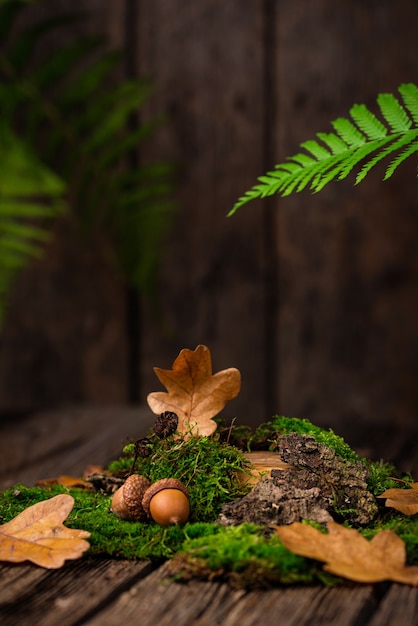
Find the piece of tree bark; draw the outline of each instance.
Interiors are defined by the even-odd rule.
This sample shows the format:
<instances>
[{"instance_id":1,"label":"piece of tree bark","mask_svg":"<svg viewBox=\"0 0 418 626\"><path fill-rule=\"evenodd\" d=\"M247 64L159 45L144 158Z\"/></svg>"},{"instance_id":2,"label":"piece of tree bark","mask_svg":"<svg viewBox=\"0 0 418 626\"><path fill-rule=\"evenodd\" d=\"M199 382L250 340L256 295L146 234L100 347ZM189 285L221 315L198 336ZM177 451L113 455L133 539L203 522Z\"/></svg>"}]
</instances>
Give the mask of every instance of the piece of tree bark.
<instances>
[{"instance_id":1,"label":"piece of tree bark","mask_svg":"<svg viewBox=\"0 0 418 626\"><path fill-rule=\"evenodd\" d=\"M296 468L291 471L271 470L271 478L263 478L250 493L240 500L223 506L219 521L225 525L246 522L267 525L283 525L306 519L324 523L337 517L357 525L367 524L377 512L376 498L368 491L367 484L368 470L361 461L349 462L338 456L334 450L323 444L316 442L314 437L292 433L281 437L279 455L282 460Z\"/></svg>"}]
</instances>

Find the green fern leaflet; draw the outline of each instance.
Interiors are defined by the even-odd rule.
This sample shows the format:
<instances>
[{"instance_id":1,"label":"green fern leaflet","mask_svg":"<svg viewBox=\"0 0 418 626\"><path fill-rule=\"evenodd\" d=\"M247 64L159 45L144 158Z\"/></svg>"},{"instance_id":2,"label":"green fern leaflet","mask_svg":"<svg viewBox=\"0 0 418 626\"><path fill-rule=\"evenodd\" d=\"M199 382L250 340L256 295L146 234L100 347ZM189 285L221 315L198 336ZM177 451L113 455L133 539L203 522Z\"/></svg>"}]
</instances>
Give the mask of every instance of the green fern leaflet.
<instances>
[{"instance_id":1,"label":"green fern leaflet","mask_svg":"<svg viewBox=\"0 0 418 626\"><path fill-rule=\"evenodd\" d=\"M257 184L240 198L229 213L230 216L239 208L251 200L277 194L284 196L308 188L315 192L319 192L331 181L342 180L348 176L356 166L361 165L356 177L356 184L362 181L373 167L383 160L391 159L386 169L384 180L390 178L400 164L414 154L418 153L418 88L414 83L401 84L398 90L402 98L402 102L392 94L379 94L377 101L382 117L382 121L364 105L354 105L350 110L351 119L339 118L332 122L334 133L317 133L318 140L309 140L300 145L305 151L290 157L283 163L276 165L274 170L260 177Z\"/></svg>"},{"instance_id":2,"label":"green fern leaflet","mask_svg":"<svg viewBox=\"0 0 418 626\"><path fill-rule=\"evenodd\" d=\"M103 36L82 35L88 13L63 13L55 8L55 0L43 1L0 0L0 329L6 303L20 269L42 253L46 239L60 213L51 209L65 202L69 216L79 226L80 234L106 242L106 253L130 287L152 296L161 249L174 207L172 197L174 167L168 164L139 162L139 148L161 124L161 119L139 120L139 111L152 91L148 82L139 78L123 79L123 51L112 51ZM37 4L49 5L46 16L37 12Z\"/></svg>"},{"instance_id":3,"label":"green fern leaflet","mask_svg":"<svg viewBox=\"0 0 418 626\"><path fill-rule=\"evenodd\" d=\"M63 181L37 159L24 143L11 134L10 130L0 124L0 304L0 328L3 322L6 301L13 284L19 272L31 259L41 257L51 234L51 223L67 209L65 194L66 187Z\"/></svg>"}]
</instances>

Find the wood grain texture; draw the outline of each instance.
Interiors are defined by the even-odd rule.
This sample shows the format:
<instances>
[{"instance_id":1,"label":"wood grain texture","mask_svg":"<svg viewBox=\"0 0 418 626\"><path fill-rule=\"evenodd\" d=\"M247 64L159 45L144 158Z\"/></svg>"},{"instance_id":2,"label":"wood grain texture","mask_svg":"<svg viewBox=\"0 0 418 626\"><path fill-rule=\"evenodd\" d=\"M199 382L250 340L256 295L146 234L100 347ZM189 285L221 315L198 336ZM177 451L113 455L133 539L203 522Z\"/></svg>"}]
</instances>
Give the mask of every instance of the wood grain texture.
<instances>
[{"instance_id":1,"label":"wood grain texture","mask_svg":"<svg viewBox=\"0 0 418 626\"><path fill-rule=\"evenodd\" d=\"M100 606L105 606L113 597L118 595L140 578L147 575L152 568L148 562L104 560L84 561L70 564L58 571L48 571L30 568L24 565L16 569L22 573L22 581L16 580L10 585L9 574L10 568L4 567L0 569L1 590L0 601L0 619L3 626L10 626L18 624L24 626L36 623L43 626L55 626L59 623L63 626L69 626L78 623Z\"/></svg>"},{"instance_id":2,"label":"wood grain texture","mask_svg":"<svg viewBox=\"0 0 418 626\"><path fill-rule=\"evenodd\" d=\"M338 589L338 593L331 593L327 590L317 587L293 588L285 588L270 590L263 592L248 592L237 600L229 597L212 611L212 605L210 610L205 613L204 619L198 620L197 624L201 626L216 622L231 626L238 623L243 626L256 626L261 620L265 624L271 625L279 623L288 626L304 625L309 626L314 623L323 624L340 624L344 626L352 626L356 624L360 624L359 617L367 611L372 598L372 587L362 587Z\"/></svg>"},{"instance_id":3,"label":"wood grain texture","mask_svg":"<svg viewBox=\"0 0 418 626\"><path fill-rule=\"evenodd\" d=\"M38 413L22 421L17 429L15 423L11 422L0 426L0 490L21 481L27 485L32 485L38 480L53 477L62 474L81 476L88 465L105 464L121 455L123 447L127 443L145 435L154 422L155 417L147 407L106 406L108 407L71 407L65 410Z\"/></svg>"},{"instance_id":4,"label":"wood grain texture","mask_svg":"<svg viewBox=\"0 0 418 626\"><path fill-rule=\"evenodd\" d=\"M287 626L308 625L315 623L348 626L365 623L360 620L373 613L376 606L372 586L347 587L333 590L318 587L284 588L260 592L254 591L234 590L225 584L217 583L190 582L186 584L163 581L166 575L164 566L146 577L121 595L115 602L86 622L90 626L113 626L118 619L130 623L139 612L143 626L151 626L156 623L167 626L174 622L181 625L209 626L213 624L252 626L262 623L268 625L276 624L278 619Z\"/></svg>"},{"instance_id":5,"label":"wood grain texture","mask_svg":"<svg viewBox=\"0 0 418 626\"><path fill-rule=\"evenodd\" d=\"M155 421L155 416L147 405L133 406L83 406L35 413L22 420L11 420L0 423L0 489L20 481L31 485L37 480L64 474L81 475L86 465L106 463L120 454L125 443L144 436ZM354 435L345 440L362 455L372 460L394 463L399 470L418 476L418 459L416 453L416 443L418 435L416 429L400 429L395 425L376 430L374 423L363 423L358 426ZM343 436L350 433L350 428L346 425L345 431L336 433Z\"/></svg>"},{"instance_id":6,"label":"wood grain texture","mask_svg":"<svg viewBox=\"0 0 418 626\"><path fill-rule=\"evenodd\" d=\"M352 180L333 184L314 197L307 192L290 198L264 201L244 207L231 220L224 217L235 201L269 167L297 151L300 142L330 129L329 121L345 114L355 101L374 107L378 92L394 92L401 82L416 81L416 29L418 6L414 0L353 2L269 0L253 2L206 0L186 4L180 0L128 0L137 9L137 42L130 42L128 54L136 54L134 66L154 83L154 94L141 114L146 120L159 114L167 121L139 155L145 161L170 161L178 165L177 210L174 225L163 251L158 287L162 319L143 302L138 383L144 402L146 393L160 389L152 367L169 368L181 348L206 343L212 351L214 369L237 366L244 377L241 394L225 410L225 417L256 425L276 413L300 416L353 435L365 420L376 425L395 423L401 428L414 424L418 408L416 385L418 334L415 315L418 304L417 210L415 200L416 170L412 158L389 181L381 183L382 171L373 173L357 188ZM0 345L0 411L15 411L73 403L117 403L126 401L129 377L124 286L97 247L82 249L71 226L59 228L48 257L30 268L18 282ZM124 19L127 2L82 1L77 6L90 8L97 31L106 31L114 44L125 45ZM55 10L74 8L71 0L56 0Z\"/></svg>"},{"instance_id":7,"label":"wood grain texture","mask_svg":"<svg viewBox=\"0 0 418 626\"><path fill-rule=\"evenodd\" d=\"M152 366L169 367L182 347L193 349L201 342L211 349L214 368L239 367L243 381L241 394L223 411L228 420L237 415L242 422L264 417L263 344L263 273L261 253L262 237L262 211L244 212L233 220L225 218L235 199L251 182L255 172L261 172L263 158L261 137L263 104L262 99L262 16L260 3L245 3L234 0L225 3L209 1L185 4L180 0L168 3L160 0L143 0L140 4L139 60L141 73L149 76L155 85L155 92L150 102L149 115L161 114L168 120L167 125L144 153L146 159L168 159L180 166L176 197L178 208L173 228L163 254L159 293L163 309L162 327L151 315L145 315L143 334L143 356L142 371L145 391L159 390L152 372Z\"/></svg>"},{"instance_id":8,"label":"wood grain texture","mask_svg":"<svg viewBox=\"0 0 418 626\"><path fill-rule=\"evenodd\" d=\"M174 623L181 624L193 624L198 617L202 615L218 593L235 600L244 594L241 592L232 592L226 585L210 584L195 582L185 585L181 585L177 583L169 584L168 581L162 582L167 574L165 565L157 570L119 596L116 601L103 612L99 613L86 623L90 626L101 624L105 626L111 626L118 620L128 623L133 621L139 614L141 618L141 623L145 626L158 623L164 626Z\"/></svg>"},{"instance_id":9,"label":"wood grain texture","mask_svg":"<svg viewBox=\"0 0 418 626\"><path fill-rule=\"evenodd\" d=\"M316 624L335 626L411 626L416 624L418 589L396 584L357 585L349 582L332 588L320 586L284 586L264 591L235 590L225 583L193 581L183 585L170 579L167 565L155 566L144 562L90 559L87 553L81 561L66 563L62 569L50 571L27 564L0 564L0 623L4 626L28 626L35 623L41 626L118 626L124 624L193 626L211 626L216 623L225 626L256 626L261 623L267 625L300 626ZM23 423L0 424L0 458L8 459L10 473L18 480L44 478L47 467L55 475L68 471L81 471L86 463L104 462L107 454L119 454L120 436L141 436L151 424L148 409L117 408L99 409L91 407L62 411L38 413ZM414 436L404 432L402 437L385 439L394 445L392 456L400 454L406 459L405 447ZM12 453L23 449L26 453L20 456Z\"/></svg>"},{"instance_id":10,"label":"wood grain texture","mask_svg":"<svg viewBox=\"0 0 418 626\"><path fill-rule=\"evenodd\" d=\"M156 569L144 562L99 560L87 561L68 564L60 571L46 571L26 565L0 567L0 622L5 626L33 624L35 619L40 626L47 626L58 623L63 625L114 626L120 623L134 623L140 615L142 626L152 626L157 623L163 626L175 623L179 625L209 626L213 624L256 626L262 620L267 626L276 624L278 619L283 626L309 625L313 623L347 626L387 626L399 623L403 626L416 625L418 590L407 586L381 584L372 586L347 584L329 589L322 587L285 587L263 591L234 590L222 583L190 582L186 584L176 583L167 579L167 568L163 565Z\"/></svg>"},{"instance_id":11,"label":"wood grain texture","mask_svg":"<svg viewBox=\"0 0 418 626\"><path fill-rule=\"evenodd\" d=\"M3 331L0 336L0 412L17 411L83 402L98 403L110 403L125 402L127 398L126 383L127 351L125 331L124 285L111 262L112 254L107 243L97 234L88 241L84 239L74 220L69 218L56 224L52 240L48 245L44 259L33 263L20 276L13 291ZM71 0L56 0L31 6L24 15L28 22L57 13L72 13L87 10L86 18L76 25L75 36L95 33L109 36L110 46L121 42L122 4L97 0L77 2L76 10ZM48 54L53 54L54 44L63 45L65 35L60 31L60 38L57 43L57 35L44 39L43 45Z\"/></svg>"},{"instance_id":12,"label":"wood grain texture","mask_svg":"<svg viewBox=\"0 0 418 626\"><path fill-rule=\"evenodd\" d=\"M140 615L142 626L151 626L157 623L163 626L175 623L179 625L209 626L213 624L256 626L262 620L267 626L276 624L278 619L285 626L309 625L313 623L347 626L384 626L397 623L408 626L416 623L417 590L406 586L381 584L373 586L348 584L330 589L319 587L291 587L260 591L233 590L227 584L195 582L180 584L168 580L166 566L155 569L143 562L96 560L69 564L63 570L50 572L24 565L13 568L0 566L0 617L4 626L33 624L35 619L40 626L47 626L58 623L63 625L114 626L121 623L134 623Z\"/></svg>"},{"instance_id":13,"label":"wood grain texture","mask_svg":"<svg viewBox=\"0 0 418 626\"><path fill-rule=\"evenodd\" d=\"M418 589L416 588L394 584L385 596L369 623L369 626L393 626L397 624L404 626L415 626L417 622L418 608Z\"/></svg>"},{"instance_id":14,"label":"wood grain texture","mask_svg":"<svg viewBox=\"0 0 418 626\"><path fill-rule=\"evenodd\" d=\"M414 320L418 302L418 260L414 240L417 226L415 162L410 161L389 181L382 183L383 169L370 175L358 188L353 186L354 179L331 184L315 197L306 192L280 200L278 231L280 286L279 331L278 335L280 403L279 410L286 415L306 416L314 422L331 425L337 431L344 422L354 430L361 421L390 422L413 425L418 407L415 379L417 371L416 351L418 336ZM365 2L358 4L322 0L318 3L281 1L277 9L276 60L279 113L276 138L276 163L297 152L301 142L313 137L317 131L331 132L330 120L347 115L352 103L365 103L375 110L377 93L396 92L399 83L414 81L417 46L414 24L418 17L418 5L413 2Z\"/></svg>"},{"instance_id":15,"label":"wood grain texture","mask_svg":"<svg viewBox=\"0 0 418 626\"><path fill-rule=\"evenodd\" d=\"M10 606L24 595L28 591L38 584L45 576L45 570L39 567L34 567L27 564L16 566L9 564L0 564L0 578L1 582L0 595L0 610L3 610L6 606Z\"/></svg>"}]
</instances>

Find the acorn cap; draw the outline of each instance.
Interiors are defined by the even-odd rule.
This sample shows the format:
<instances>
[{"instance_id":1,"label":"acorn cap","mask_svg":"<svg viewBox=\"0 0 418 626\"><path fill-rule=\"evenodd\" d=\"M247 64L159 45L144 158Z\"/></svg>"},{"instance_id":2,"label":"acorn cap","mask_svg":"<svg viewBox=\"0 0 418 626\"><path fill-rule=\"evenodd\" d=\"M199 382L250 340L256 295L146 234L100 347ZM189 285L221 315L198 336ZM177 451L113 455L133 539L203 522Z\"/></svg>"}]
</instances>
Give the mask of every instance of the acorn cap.
<instances>
[{"instance_id":1,"label":"acorn cap","mask_svg":"<svg viewBox=\"0 0 418 626\"><path fill-rule=\"evenodd\" d=\"M142 499L142 506L147 515L150 516L150 503L153 497L159 492L165 489L176 489L183 492L189 499L189 491L182 482L177 479L173 478L165 478L158 481L154 483L146 489Z\"/></svg>"},{"instance_id":2,"label":"acorn cap","mask_svg":"<svg viewBox=\"0 0 418 626\"><path fill-rule=\"evenodd\" d=\"M178 418L177 414L171 411L165 411L158 416L155 421L154 426L154 431L157 436L163 439L169 436L175 432L177 428L178 424Z\"/></svg>"},{"instance_id":3,"label":"acorn cap","mask_svg":"<svg viewBox=\"0 0 418 626\"><path fill-rule=\"evenodd\" d=\"M112 511L122 519L128 519L140 521L145 520L147 516L142 505L142 499L151 482L143 476L136 474L132 474L127 478L125 482L115 493L112 500Z\"/></svg>"}]
</instances>

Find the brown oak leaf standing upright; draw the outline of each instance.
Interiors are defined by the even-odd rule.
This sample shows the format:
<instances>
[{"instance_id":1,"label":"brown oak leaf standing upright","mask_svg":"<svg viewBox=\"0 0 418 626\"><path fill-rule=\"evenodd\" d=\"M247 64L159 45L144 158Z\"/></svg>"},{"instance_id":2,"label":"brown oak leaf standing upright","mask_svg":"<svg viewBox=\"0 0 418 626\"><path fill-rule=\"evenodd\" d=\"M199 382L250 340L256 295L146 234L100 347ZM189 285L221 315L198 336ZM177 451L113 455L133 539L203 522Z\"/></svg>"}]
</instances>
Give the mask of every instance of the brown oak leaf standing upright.
<instances>
[{"instance_id":1,"label":"brown oak leaf standing upright","mask_svg":"<svg viewBox=\"0 0 418 626\"><path fill-rule=\"evenodd\" d=\"M165 370L155 366L154 371L161 382L166 388L168 392L153 392L148 395L147 400L152 411L157 414L167 411L172 411L177 414L179 420L178 431L184 434L191 432L203 436L211 435L218 427L212 418L218 414L228 402L237 396L240 390L241 378L239 370L235 368L229 368L212 374L211 356L208 347L199 344L194 351L187 349L182 349L174 362L171 370Z\"/></svg>"},{"instance_id":2,"label":"brown oak leaf standing upright","mask_svg":"<svg viewBox=\"0 0 418 626\"><path fill-rule=\"evenodd\" d=\"M62 523L68 516L74 505L74 498L66 494L62 494L37 503L29 507L13 519L0 527L0 561L16 562L29 561L45 568L53 569L62 567L66 559L78 559L90 546L86 539L91 534L87 531L67 528Z\"/></svg>"}]
</instances>

